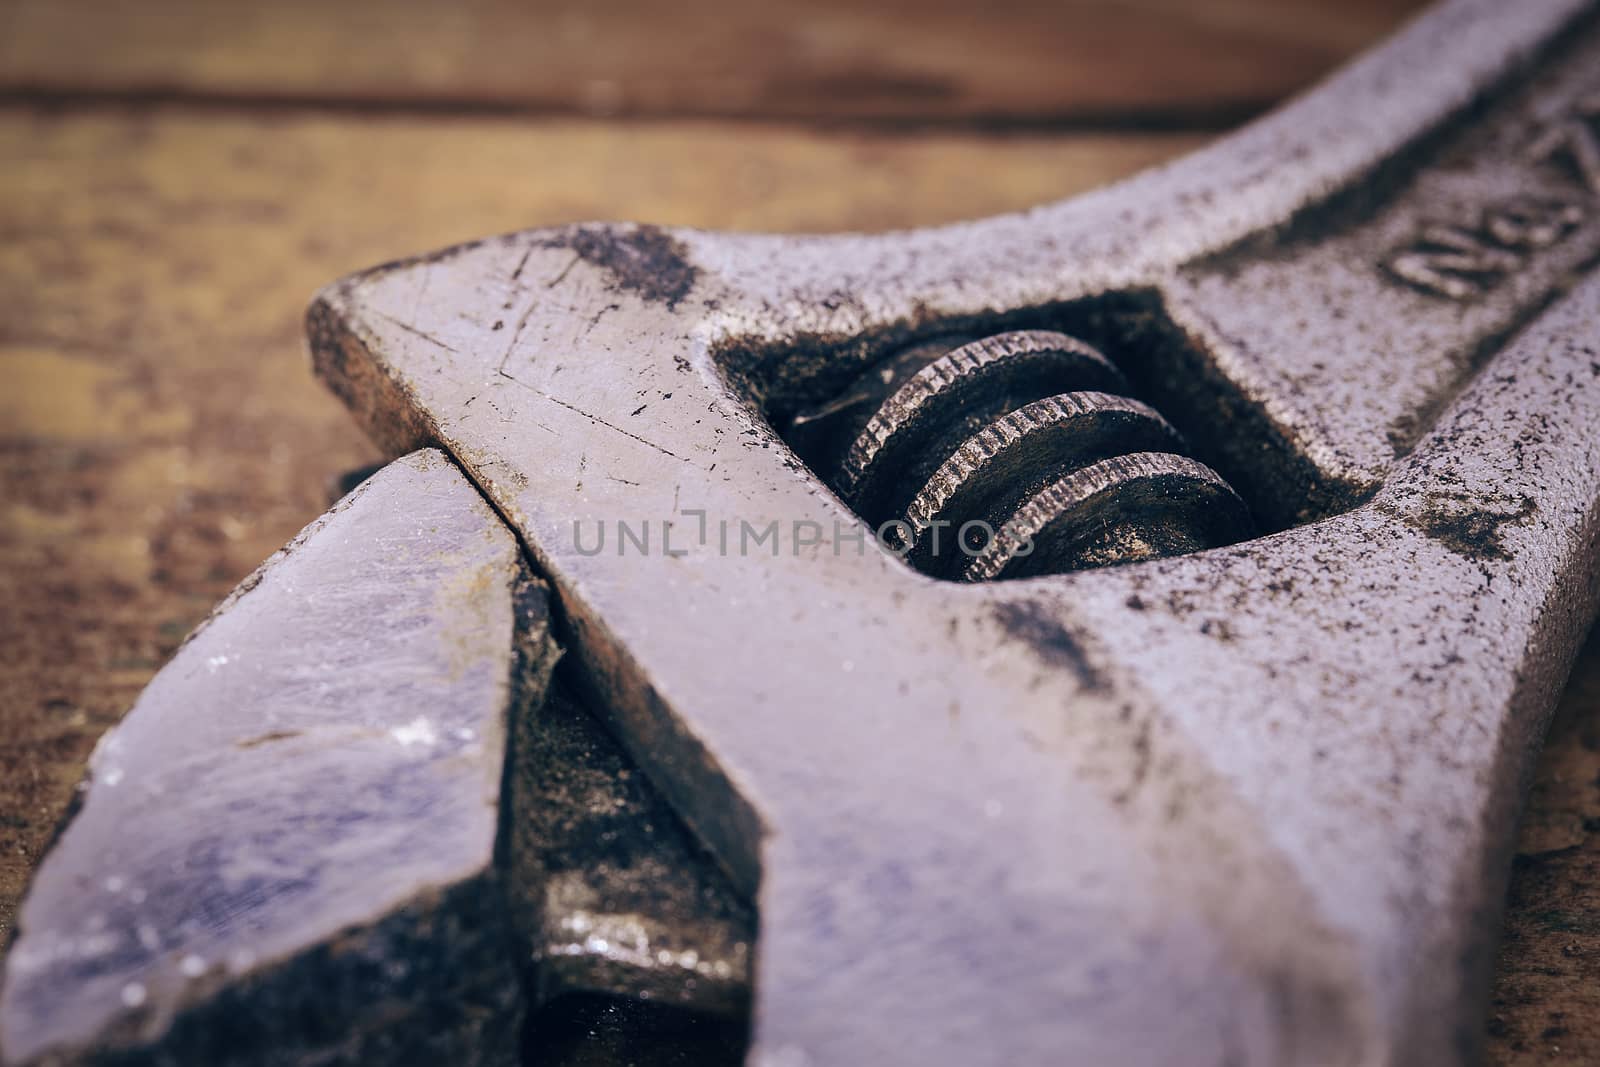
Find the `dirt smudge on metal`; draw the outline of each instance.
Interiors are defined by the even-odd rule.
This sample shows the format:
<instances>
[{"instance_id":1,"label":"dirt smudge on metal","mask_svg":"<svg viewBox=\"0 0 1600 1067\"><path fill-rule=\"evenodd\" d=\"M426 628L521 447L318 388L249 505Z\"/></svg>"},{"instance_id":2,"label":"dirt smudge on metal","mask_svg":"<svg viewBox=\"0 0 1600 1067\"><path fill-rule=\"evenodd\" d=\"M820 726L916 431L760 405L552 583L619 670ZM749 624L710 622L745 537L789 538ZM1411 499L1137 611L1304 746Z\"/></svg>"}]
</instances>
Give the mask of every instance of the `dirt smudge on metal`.
<instances>
[{"instance_id":1,"label":"dirt smudge on metal","mask_svg":"<svg viewBox=\"0 0 1600 1067\"><path fill-rule=\"evenodd\" d=\"M605 226L573 229L546 241L541 247L570 249L581 260L606 272L616 288L636 295L648 303L662 303L671 311L691 293L701 272L690 260L683 242L658 227L640 224L634 227Z\"/></svg>"},{"instance_id":2,"label":"dirt smudge on metal","mask_svg":"<svg viewBox=\"0 0 1600 1067\"><path fill-rule=\"evenodd\" d=\"M1051 611L1047 605L1023 601L997 604L994 610L994 618L1009 636L1025 644L1046 664L1071 671L1087 691L1103 691L1109 683L1091 662L1077 639Z\"/></svg>"},{"instance_id":3,"label":"dirt smudge on metal","mask_svg":"<svg viewBox=\"0 0 1600 1067\"><path fill-rule=\"evenodd\" d=\"M1402 513L1397 515L1404 523L1458 555L1471 560L1509 560L1513 557L1503 543L1503 527L1527 521L1538 508L1529 496L1523 495L1510 507L1475 506L1452 495L1430 494L1426 500L1426 509L1418 513Z\"/></svg>"}]
</instances>

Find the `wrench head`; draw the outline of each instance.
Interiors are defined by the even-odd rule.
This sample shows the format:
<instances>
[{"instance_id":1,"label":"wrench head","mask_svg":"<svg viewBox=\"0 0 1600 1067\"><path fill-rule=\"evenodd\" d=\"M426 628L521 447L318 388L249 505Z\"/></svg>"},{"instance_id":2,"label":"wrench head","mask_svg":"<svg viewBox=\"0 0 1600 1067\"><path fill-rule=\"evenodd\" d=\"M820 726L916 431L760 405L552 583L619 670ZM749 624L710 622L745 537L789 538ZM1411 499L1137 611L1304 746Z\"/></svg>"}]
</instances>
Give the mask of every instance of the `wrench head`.
<instances>
[{"instance_id":1,"label":"wrench head","mask_svg":"<svg viewBox=\"0 0 1600 1067\"><path fill-rule=\"evenodd\" d=\"M309 316L317 369L381 441L398 451L431 441L447 449L510 523L559 598L566 641L611 729L759 908L753 1058L769 1065L853 1062L1359 1063L1470 1059L1521 780L1597 597L1596 535L1600 477L1600 282L1587 273L1600 251L1600 35L1584 4L1456 0L1302 101L1180 164L1068 203L961 226L876 237L775 238L602 224L515 234L380 268L324 291ZM984 585L934 579L879 543L790 426L915 346L1016 330L1056 330L1100 350L1249 505L1263 537L1175 558Z\"/></svg>"}]
</instances>

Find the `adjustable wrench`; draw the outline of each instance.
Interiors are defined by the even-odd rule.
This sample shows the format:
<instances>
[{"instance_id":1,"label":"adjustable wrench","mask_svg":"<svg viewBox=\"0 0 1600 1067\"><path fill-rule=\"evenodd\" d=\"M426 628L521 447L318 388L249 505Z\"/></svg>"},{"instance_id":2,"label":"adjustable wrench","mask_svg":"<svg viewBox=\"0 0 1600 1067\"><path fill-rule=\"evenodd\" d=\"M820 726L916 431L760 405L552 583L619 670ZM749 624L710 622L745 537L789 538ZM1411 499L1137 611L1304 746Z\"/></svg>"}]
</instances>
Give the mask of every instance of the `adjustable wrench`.
<instances>
[{"instance_id":1,"label":"adjustable wrench","mask_svg":"<svg viewBox=\"0 0 1600 1067\"><path fill-rule=\"evenodd\" d=\"M0 990L0 1054L9 1062L161 1062L163 1046L282 1063L225 1041L228 1018L273 1033L253 993L355 972L297 1056L395 1057L382 1033L431 1033L434 1055L510 1056L518 965L494 947L513 943L544 981L730 1005L750 998L750 1063L1448 1064L1473 1061L1519 798L1546 722L1600 589L1600 8L1571 0L1449 0L1310 94L1188 159L1065 203L974 223L884 236L766 237L596 224L517 233L378 268L324 290L308 315L316 370L393 455L410 452L226 603L97 753L85 805L37 875ZM394 836L423 814L450 848L382 851L345 866L327 842L346 793L326 765L307 804L262 823L248 796L217 809L203 849L182 804L118 801L201 709L222 706L230 744L254 754L278 732L363 725L380 797L430 796L419 782L471 768L474 804L362 807ZM550 827L518 845L550 789L515 796L530 747L519 731L572 700L588 706L690 833L590 865L558 863ZM293 927L271 916L272 887L299 886L334 917ZM159 864L117 847L122 835L178 842ZM137 939L142 903L178 886L148 939ZM252 681L218 689L238 656L272 662ZM182 866L216 873L217 920ZM498 771L508 718L513 774Z\"/></svg>"}]
</instances>

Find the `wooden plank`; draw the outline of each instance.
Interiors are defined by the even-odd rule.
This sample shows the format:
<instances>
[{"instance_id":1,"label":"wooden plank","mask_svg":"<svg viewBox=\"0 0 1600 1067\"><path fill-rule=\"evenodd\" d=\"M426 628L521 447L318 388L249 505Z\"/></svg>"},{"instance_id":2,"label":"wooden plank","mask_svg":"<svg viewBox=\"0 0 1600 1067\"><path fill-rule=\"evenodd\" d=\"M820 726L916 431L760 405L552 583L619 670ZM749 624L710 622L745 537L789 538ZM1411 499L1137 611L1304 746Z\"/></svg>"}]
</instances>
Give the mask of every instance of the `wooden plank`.
<instances>
[{"instance_id":1,"label":"wooden plank","mask_svg":"<svg viewBox=\"0 0 1600 1067\"><path fill-rule=\"evenodd\" d=\"M1552 724L1522 822L1505 913L1488 1026L1490 1062L1507 1067L1600 1063L1600 627L1596 627L1580 657Z\"/></svg>"},{"instance_id":2,"label":"wooden plank","mask_svg":"<svg viewBox=\"0 0 1600 1067\"><path fill-rule=\"evenodd\" d=\"M1421 7L1422 0L1227 0L1201 4L1178 0L1002 0L978 5L966 0L834 0L735 5L722 0L679 0L667 14L650 0L524 4L508 0L360 0L336 5L314 0L145 0L12 0L0 13L0 92L77 96L142 94L248 103L319 103L333 106L510 109L560 113L838 118L958 122L1182 124L1227 122L1302 87Z\"/></svg>"},{"instance_id":3,"label":"wooden plank","mask_svg":"<svg viewBox=\"0 0 1600 1067\"><path fill-rule=\"evenodd\" d=\"M0 111L0 344L0 563L0 945L27 874L69 801L94 738L119 717L177 642L235 582L326 506L324 483L337 472L375 458L341 408L313 382L303 358L300 315L313 289L348 271L446 243L539 224L622 216L709 227L813 230L912 226L1013 209L1104 182L1198 144L1189 136L988 139L963 135L882 139L763 126L427 120L269 119L167 112L69 117Z\"/></svg>"}]
</instances>

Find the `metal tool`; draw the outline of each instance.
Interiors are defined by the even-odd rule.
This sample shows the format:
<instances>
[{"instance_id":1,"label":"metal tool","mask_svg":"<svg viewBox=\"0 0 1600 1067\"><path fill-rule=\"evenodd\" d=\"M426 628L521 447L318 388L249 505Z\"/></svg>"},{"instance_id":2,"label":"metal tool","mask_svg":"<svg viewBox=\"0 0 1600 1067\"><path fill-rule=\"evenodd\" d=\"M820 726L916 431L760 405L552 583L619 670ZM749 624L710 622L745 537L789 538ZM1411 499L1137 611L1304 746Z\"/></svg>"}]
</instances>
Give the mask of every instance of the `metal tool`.
<instances>
[{"instance_id":1,"label":"metal tool","mask_svg":"<svg viewBox=\"0 0 1600 1067\"><path fill-rule=\"evenodd\" d=\"M486 699L515 722L498 863L482 849L371 904L367 930L410 924L406 951L491 973L469 928L516 927L536 998L554 989L597 988L752 1014L749 1062L774 1067L846 1064L1449 1064L1473 1060L1519 795L1549 711L1600 595L1600 15L1592 3L1452 0L1302 99L1185 161L1060 205L965 225L875 237L755 237L600 224L514 234L375 269L324 291L308 318L318 372L392 453L439 447L401 463L440 480L428 494L387 471L341 514L373 509L450 557L514 533L551 606L503 558L470 585L494 627L465 626L451 568L415 565L399 620L369 599L304 636L342 653L326 673L290 641L275 662L315 691L319 715L373 714L390 745L439 747L446 708ZM308 958L321 979L352 973L323 927L296 931L273 967L209 985L170 961L193 902L171 909L175 948L117 956L88 924L111 890L85 879L99 843L131 817L108 797L120 737L156 737L162 700L150 696L101 747L85 807L45 864L22 915L0 1002L0 1050L10 1063L86 1059L199 1034ZM482 993L462 1012L451 964L365 988L390 1014L351 1013L346 1059L381 1058L383 1029L458 1034L449 1055L493 1059L517 1009ZM180 653L153 691L237 647L207 645L273 583L360 599L376 540L302 576L271 565ZM601 717L627 755L515 739L529 724L556 731L574 699ZM661 832L608 858L604 833L547 812L605 810L652 815ZM445 630L467 640L503 687L477 699L451 685ZM28 1006L82 995L96 1012L40 1028ZM386 880L379 861L321 874L346 894ZM466 911L438 886L499 887L505 907ZM602 799L630 758L652 783L648 795ZM276 688L215 695L244 718ZM549 633L565 653L552 702ZM587 758L608 772L553 782ZM386 633L421 643L378 654Z\"/></svg>"}]
</instances>

